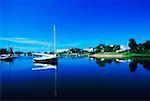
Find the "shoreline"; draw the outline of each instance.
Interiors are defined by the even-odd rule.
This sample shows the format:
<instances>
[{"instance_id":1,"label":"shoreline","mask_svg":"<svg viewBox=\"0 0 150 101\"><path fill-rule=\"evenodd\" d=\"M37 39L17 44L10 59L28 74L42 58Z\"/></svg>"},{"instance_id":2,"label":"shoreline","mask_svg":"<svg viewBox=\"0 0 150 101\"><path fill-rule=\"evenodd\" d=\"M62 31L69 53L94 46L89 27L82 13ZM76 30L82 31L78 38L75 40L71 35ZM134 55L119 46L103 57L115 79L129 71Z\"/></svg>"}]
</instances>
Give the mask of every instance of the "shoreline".
<instances>
[{"instance_id":1,"label":"shoreline","mask_svg":"<svg viewBox=\"0 0 150 101\"><path fill-rule=\"evenodd\" d=\"M120 58L125 57L121 54L92 54L94 55L90 55L89 57L96 58Z\"/></svg>"},{"instance_id":2,"label":"shoreline","mask_svg":"<svg viewBox=\"0 0 150 101\"><path fill-rule=\"evenodd\" d=\"M142 58L146 57L150 57L150 54L132 54L128 53L130 54L97 54L89 55L89 57L96 58L134 58L138 57Z\"/></svg>"}]
</instances>

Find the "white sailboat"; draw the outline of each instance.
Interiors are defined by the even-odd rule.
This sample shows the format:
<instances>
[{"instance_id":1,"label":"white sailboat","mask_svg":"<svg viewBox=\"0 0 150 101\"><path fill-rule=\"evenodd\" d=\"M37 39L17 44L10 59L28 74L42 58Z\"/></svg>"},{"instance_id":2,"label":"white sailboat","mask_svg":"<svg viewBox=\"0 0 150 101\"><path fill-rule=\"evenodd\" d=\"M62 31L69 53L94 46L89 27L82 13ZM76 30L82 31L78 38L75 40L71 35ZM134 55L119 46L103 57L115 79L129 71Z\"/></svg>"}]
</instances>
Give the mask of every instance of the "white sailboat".
<instances>
[{"instance_id":1,"label":"white sailboat","mask_svg":"<svg viewBox=\"0 0 150 101\"><path fill-rule=\"evenodd\" d=\"M57 64L57 60L58 58L56 54L56 29L54 24L54 54L50 54L38 53L34 53L34 55L40 56L42 57L39 57L33 58L33 62L37 62L40 63L38 62L43 63L55 63L56 62Z\"/></svg>"},{"instance_id":2,"label":"white sailboat","mask_svg":"<svg viewBox=\"0 0 150 101\"><path fill-rule=\"evenodd\" d=\"M0 60L7 60L5 61L9 60L8 61L13 59L17 57L18 56L14 54L16 53L14 53L12 47L9 48L10 50L9 54L4 54L0 55Z\"/></svg>"}]
</instances>

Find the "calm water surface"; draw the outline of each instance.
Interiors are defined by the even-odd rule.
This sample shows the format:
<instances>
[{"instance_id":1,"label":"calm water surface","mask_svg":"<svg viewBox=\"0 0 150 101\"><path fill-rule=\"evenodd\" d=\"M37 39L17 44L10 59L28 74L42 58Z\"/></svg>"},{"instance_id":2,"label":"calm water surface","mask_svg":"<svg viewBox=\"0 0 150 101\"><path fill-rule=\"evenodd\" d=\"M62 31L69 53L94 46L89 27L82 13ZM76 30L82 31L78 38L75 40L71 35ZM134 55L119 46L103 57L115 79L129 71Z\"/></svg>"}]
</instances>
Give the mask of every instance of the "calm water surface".
<instances>
[{"instance_id":1,"label":"calm water surface","mask_svg":"<svg viewBox=\"0 0 150 101\"><path fill-rule=\"evenodd\" d=\"M58 64L34 64L32 61L32 57L20 57L15 59L11 62L0 61L1 79L1 98L7 100L37 100L60 99L141 99L150 100L150 59L138 59L129 61L116 59L94 59L94 60L86 58L67 57L63 57L58 59Z\"/></svg>"}]
</instances>

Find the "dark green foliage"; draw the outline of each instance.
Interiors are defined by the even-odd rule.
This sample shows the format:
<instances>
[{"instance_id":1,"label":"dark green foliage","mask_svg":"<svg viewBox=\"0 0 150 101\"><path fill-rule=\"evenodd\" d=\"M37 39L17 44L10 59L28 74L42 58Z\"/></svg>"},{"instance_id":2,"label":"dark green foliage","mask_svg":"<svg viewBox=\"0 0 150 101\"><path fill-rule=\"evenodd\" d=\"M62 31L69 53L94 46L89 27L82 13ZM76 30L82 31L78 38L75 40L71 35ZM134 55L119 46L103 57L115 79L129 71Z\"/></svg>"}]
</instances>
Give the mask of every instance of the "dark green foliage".
<instances>
[{"instance_id":1,"label":"dark green foliage","mask_svg":"<svg viewBox=\"0 0 150 101\"><path fill-rule=\"evenodd\" d=\"M81 52L81 49L77 48L73 48L68 51L71 51L73 53L77 53Z\"/></svg>"},{"instance_id":2,"label":"dark green foliage","mask_svg":"<svg viewBox=\"0 0 150 101\"><path fill-rule=\"evenodd\" d=\"M143 54L150 54L150 41L147 40L146 42L137 44L135 40L132 38L129 40L129 47L131 48L130 52L134 53Z\"/></svg>"},{"instance_id":3,"label":"dark green foliage","mask_svg":"<svg viewBox=\"0 0 150 101\"><path fill-rule=\"evenodd\" d=\"M135 40L133 39L135 38L131 38L129 41L129 47L131 48L131 52L136 53L138 52L138 46Z\"/></svg>"},{"instance_id":4,"label":"dark green foliage","mask_svg":"<svg viewBox=\"0 0 150 101\"><path fill-rule=\"evenodd\" d=\"M8 49L0 49L0 54L7 54L10 53L6 50Z\"/></svg>"},{"instance_id":5,"label":"dark green foliage","mask_svg":"<svg viewBox=\"0 0 150 101\"><path fill-rule=\"evenodd\" d=\"M94 48L96 51L96 53L100 52L104 52L104 49L107 47L103 44L98 44L100 45Z\"/></svg>"},{"instance_id":6,"label":"dark green foliage","mask_svg":"<svg viewBox=\"0 0 150 101\"><path fill-rule=\"evenodd\" d=\"M113 52L117 51L115 50L120 50L120 48L121 50L120 45L114 45L113 48Z\"/></svg>"},{"instance_id":7,"label":"dark green foliage","mask_svg":"<svg viewBox=\"0 0 150 101\"><path fill-rule=\"evenodd\" d=\"M107 45L107 46L103 44L99 44L99 46L95 47L96 53L103 52L116 52L116 50L120 50L120 45L112 45L114 46Z\"/></svg>"},{"instance_id":8,"label":"dark green foliage","mask_svg":"<svg viewBox=\"0 0 150 101\"><path fill-rule=\"evenodd\" d=\"M143 42L143 46L146 50L150 50L150 41L148 39L144 44Z\"/></svg>"}]
</instances>

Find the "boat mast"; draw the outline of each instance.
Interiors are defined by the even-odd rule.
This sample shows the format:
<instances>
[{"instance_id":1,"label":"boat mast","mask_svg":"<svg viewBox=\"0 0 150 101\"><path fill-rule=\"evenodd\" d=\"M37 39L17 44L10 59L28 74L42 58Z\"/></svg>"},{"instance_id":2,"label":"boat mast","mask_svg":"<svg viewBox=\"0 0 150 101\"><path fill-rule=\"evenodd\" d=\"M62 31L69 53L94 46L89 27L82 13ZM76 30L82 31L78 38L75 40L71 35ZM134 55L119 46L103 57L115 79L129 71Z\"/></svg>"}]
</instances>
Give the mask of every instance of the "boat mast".
<instances>
[{"instance_id":1,"label":"boat mast","mask_svg":"<svg viewBox=\"0 0 150 101\"><path fill-rule=\"evenodd\" d=\"M54 53L56 53L56 28L54 24Z\"/></svg>"}]
</instances>

